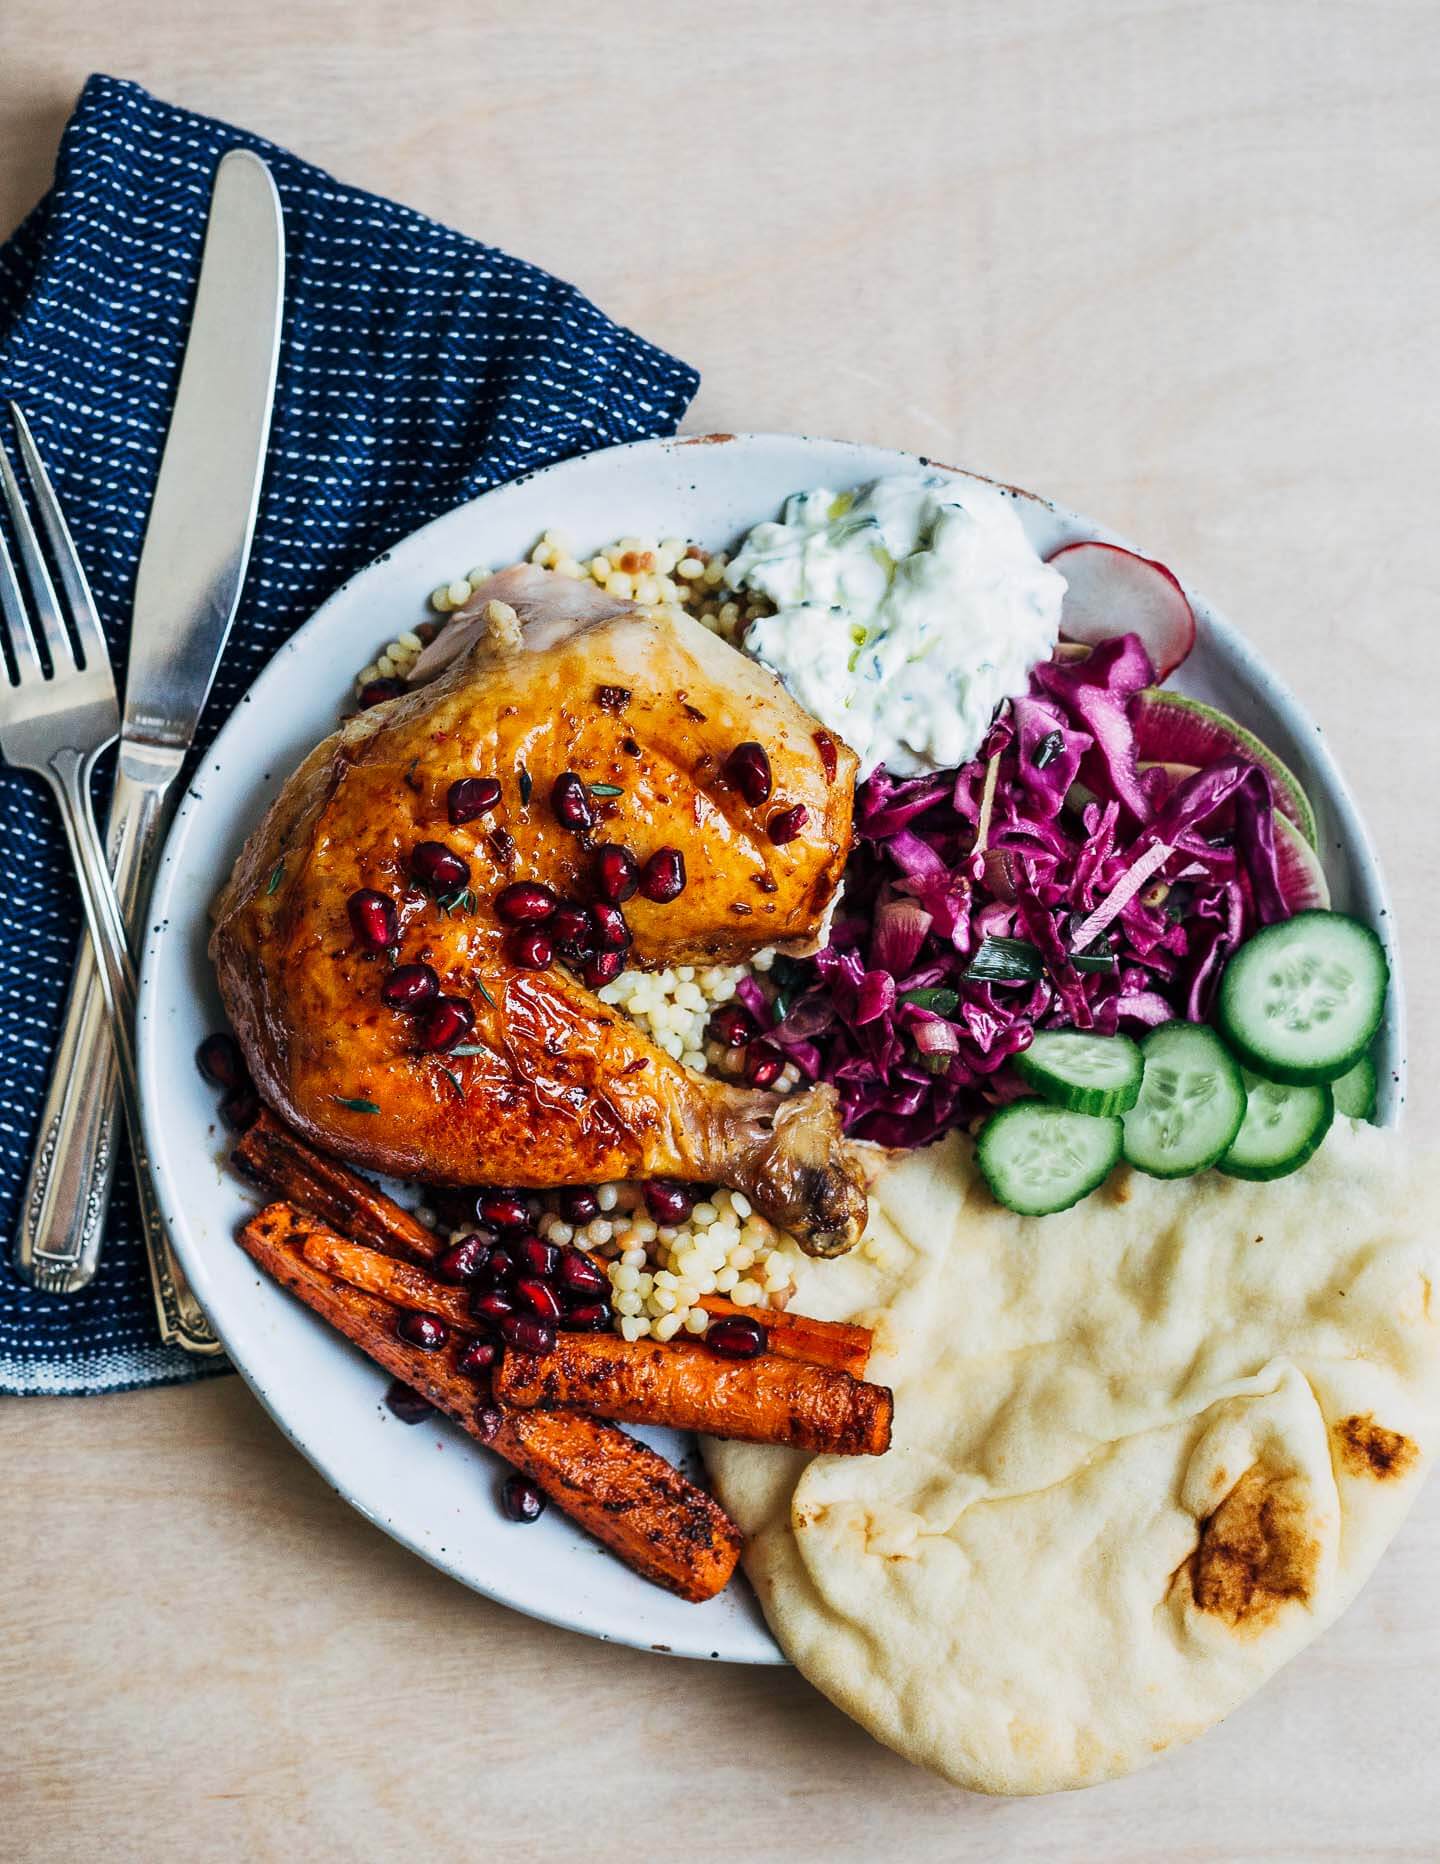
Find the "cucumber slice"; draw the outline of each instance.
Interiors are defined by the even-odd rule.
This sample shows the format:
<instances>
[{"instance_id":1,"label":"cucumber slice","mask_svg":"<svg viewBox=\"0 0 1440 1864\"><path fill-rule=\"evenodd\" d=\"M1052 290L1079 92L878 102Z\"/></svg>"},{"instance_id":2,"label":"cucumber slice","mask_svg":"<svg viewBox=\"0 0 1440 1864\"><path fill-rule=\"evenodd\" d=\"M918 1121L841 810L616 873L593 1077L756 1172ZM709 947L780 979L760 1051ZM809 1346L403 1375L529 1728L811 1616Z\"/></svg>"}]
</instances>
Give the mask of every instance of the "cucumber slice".
<instances>
[{"instance_id":1,"label":"cucumber slice","mask_svg":"<svg viewBox=\"0 0 1440 1864\"><path fill-rule=\"evenodd\" d=\"M1040 1216L1068 1209L1102 1183L1121 1155L1121 1128L1118 1119L1099 1119L1029 1099L998 1110L984 1124L977 1139L976 1161L998 1203L1021 1215Z\"/></svg>"},{"instance_id":2,"label":"cucumber slice","mask_svg":"<svg viewBox=\"0 0 1440 1864\"><path fill-rule=\"evenodd\" d=\"M1378 1082L1374 1063L1368 1054L1362 1056L1349 1071L1335 1080L1332 1087L1336 1113L1358 1120L1371 1120L1375 1110Z\"/></svg>"},{"instance_id":3,"label":"cucumber slice","mask_svg":"<svg viewBox=\"0 0 1440 1864\"><path fill-rule=\"evenodd\" d=\"M1217 1014L1222 1035L1247 1067L1268 1080L1297 1085L1333 1081L1348 1071L1369 1047L1382 1019L1389 969L1378 937L1363 923L1338 912L1310 910L1263 929L1242 945L1226 966L1220 985Z\"/></svg>"},{"instance_id":4,"label":"cucumber slice","mask_svg":"<svg viewBox=\"0 0 1440 1864\"><path fill-rule=\"evenodd\" d=\"M1079 1030L1037 1031L1029 1048L1013 1058L1016 1072L1047 1101L1072 1111L1099 1117L1116 1116L1132 1107L1139 1096L1143 1063L1138 1045L1126 1036L1097 1036Z\"/></svg>"},{"instance_id":5,"label":"cucumber slice","mask_svg":"<svg viewBox=\"0 0 1440 1864\"><path fill-rule=\"evenodd\" d=\"M1285 1176L1303 1166L1318 1148L1333 1122L1335 1097L1327 1084L1295 1086L1269 1082L1246 1072L1247 1106L1242 1125L1230 1148L1219 1161L1219 1169L1229 1175L1250 1180L1266 1181Z\"/></svg>"},{"instance_id":6,"label":"cucumber slice","mask_svg":"<svg viewBox=\"0 0 1440 1864\"><path fill-rule=\"evenodd\" d=\"M1124 1155L1130 1164L1152 1176L1168 1178L1187 1176L1213 1165L1232 1146L1245 1115L1246 1097L1241 1071L1216 1035L1204 1026L1173 1020L1154 1029L1140 1044L1144 1070L1139 1099L1123 1117Z\"/></svg>"}]
</instances>

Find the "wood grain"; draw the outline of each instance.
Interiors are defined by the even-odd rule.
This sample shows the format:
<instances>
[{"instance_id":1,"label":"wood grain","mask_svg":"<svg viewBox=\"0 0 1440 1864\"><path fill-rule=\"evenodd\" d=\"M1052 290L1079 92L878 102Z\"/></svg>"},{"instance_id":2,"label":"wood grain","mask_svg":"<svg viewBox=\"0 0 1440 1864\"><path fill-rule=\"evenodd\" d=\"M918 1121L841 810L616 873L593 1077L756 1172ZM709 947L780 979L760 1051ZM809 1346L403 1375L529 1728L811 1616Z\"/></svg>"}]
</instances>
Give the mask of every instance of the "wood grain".
<instances>
[{"instance_id":1,"label":"wood grain","mask_svg":"<svg viewBox=\"0 0 1440 1864\"><path fill-rule=\"evenodd\" d=\"M550 266L705 372L691 427L799 429L909 445L1049 492L1111 522L1185 569L1282 668L1325 728L1379 835L1405 930L1412 1056L1433 1057L1440 1042L1440 938L1434 910L1437 636L1434 614L1440 179L1440 11L1430 1L1270 0L1263 7L1100 0L792 0L670 0L467 1L257 0L247 9L205 0L6 0L0 78L0 226L12 225L42 191L64 116L88 69L124 72L177 101L248 124L338 172ZM412 1852L544 1860L573 1845L602 1860L672 1839L698 1860L1148 1860L1433 1859L1440 1822L1440 1489L1432 1489L1344 1621L1209 1738L1135 1778L1079 1796L1011 1805L959 1796L900 1764L788 1674L699 1667L602 1646L519 1618L443 1580L337 1501L235 1380L191 1390L0 1406L4 1855L29 1860L392 1858ZM1434 1127L1437 1070L1421 1060L1410 1112Z\"/></svg>"}]
</instances>

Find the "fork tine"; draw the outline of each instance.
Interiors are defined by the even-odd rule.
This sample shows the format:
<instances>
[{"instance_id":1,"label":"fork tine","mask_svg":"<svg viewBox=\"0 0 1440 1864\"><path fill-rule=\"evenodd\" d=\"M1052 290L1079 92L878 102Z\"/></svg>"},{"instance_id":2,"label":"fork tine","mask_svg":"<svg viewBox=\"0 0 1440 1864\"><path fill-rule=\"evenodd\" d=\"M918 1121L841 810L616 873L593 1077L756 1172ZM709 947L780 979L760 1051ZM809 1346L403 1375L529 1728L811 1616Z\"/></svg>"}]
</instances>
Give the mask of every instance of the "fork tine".
<instances>
[{"instance_id":1,"label":"fork tine","mask_svg":"<svg viewBox=\"0 0 1440 1864\"><path fill-rule=\"evenodd\" d=\"M27 618L19 585L4 535L0 532L0 606L19 684L24 686L43 677L38 654ZM7 671L6 685L10 684Z\"/></svg>"},{"instance_id":2,"label":"fork tine","mask_svg":"<svg viewBox=\"0 0 1440 1864\"><path fill-rule=\"evenodd\" d=\"M29 424L17 403L11 400L9 406L19 440L21 455L51 547L68 605L69 615L87 668L108 663L108 651L90 587L59 502L37 448Z\"/></svg>"},{"instance_id":3,"label":"fork tine","mask_svg":"<svg viewBox=\"0 0 1440 1864\"><path fill-rule=\"evenodd\" d=\"M16 540L19 556L31 591L34 615L49 650L52 665L57 673L72 670L76 665L74 651L66 633L55 593L33 524L26 509L6 450L0 445L0 481Z\"/></svg>"}]
</instances>

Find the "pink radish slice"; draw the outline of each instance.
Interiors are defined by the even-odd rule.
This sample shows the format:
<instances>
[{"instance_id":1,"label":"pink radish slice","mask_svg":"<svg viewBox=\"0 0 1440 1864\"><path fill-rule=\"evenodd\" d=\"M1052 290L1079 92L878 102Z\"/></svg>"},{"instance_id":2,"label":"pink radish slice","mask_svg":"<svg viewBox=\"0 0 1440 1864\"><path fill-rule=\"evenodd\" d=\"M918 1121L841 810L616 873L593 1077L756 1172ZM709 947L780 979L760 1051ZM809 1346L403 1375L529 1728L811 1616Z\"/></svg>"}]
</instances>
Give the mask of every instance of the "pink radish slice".
<instances>
[{"instance_id":1,"label":"pink radish slice","mask_svg":"<svg viewBox=\"0 0 1440 1864\"><path fill-rule=\"evenodd\" d=\"M1067 585L1060 618L1060 634L1068 641L1092 645L1129 632L1138 636L1156 669L1157 678L1163 680L1183 662L1194 646L1196 631L1193 611L1177 580L1165 566L1113 545L1084 541L1061 548L1047 561L1064 575Z\"/></svg>"}]
</instances>

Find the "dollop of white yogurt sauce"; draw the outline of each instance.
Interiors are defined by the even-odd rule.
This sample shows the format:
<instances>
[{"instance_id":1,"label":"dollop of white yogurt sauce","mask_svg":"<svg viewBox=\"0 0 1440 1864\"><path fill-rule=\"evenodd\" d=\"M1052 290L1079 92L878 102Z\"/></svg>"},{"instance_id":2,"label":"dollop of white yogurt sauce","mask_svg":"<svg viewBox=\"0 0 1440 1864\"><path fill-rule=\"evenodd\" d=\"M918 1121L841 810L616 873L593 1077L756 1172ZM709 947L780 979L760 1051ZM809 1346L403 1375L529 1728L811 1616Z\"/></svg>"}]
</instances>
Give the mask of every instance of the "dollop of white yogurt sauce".
<instances>
[{"instance_id":1,"label":"dollop of white yogurt sauce","mask_svg":"<svg viewBox=\"0 0 1440 1864\"><path fill-rule=\"evenodd\" d=\"M751 623L744 648L775 672L797 700L857 751L863 777L883 762L893 774L914 775L962 764L976 755L999 703L1026 690L1030 668L1050 655L1057 641L1065 578L1038 557L1007 495L982 482L917 471L884 477L852 494L820 488L789 497L781 521L760 523L747 536L725 572L729 587L759 592L776 604L776 613Z\"/></svg>"}]
</instances>

